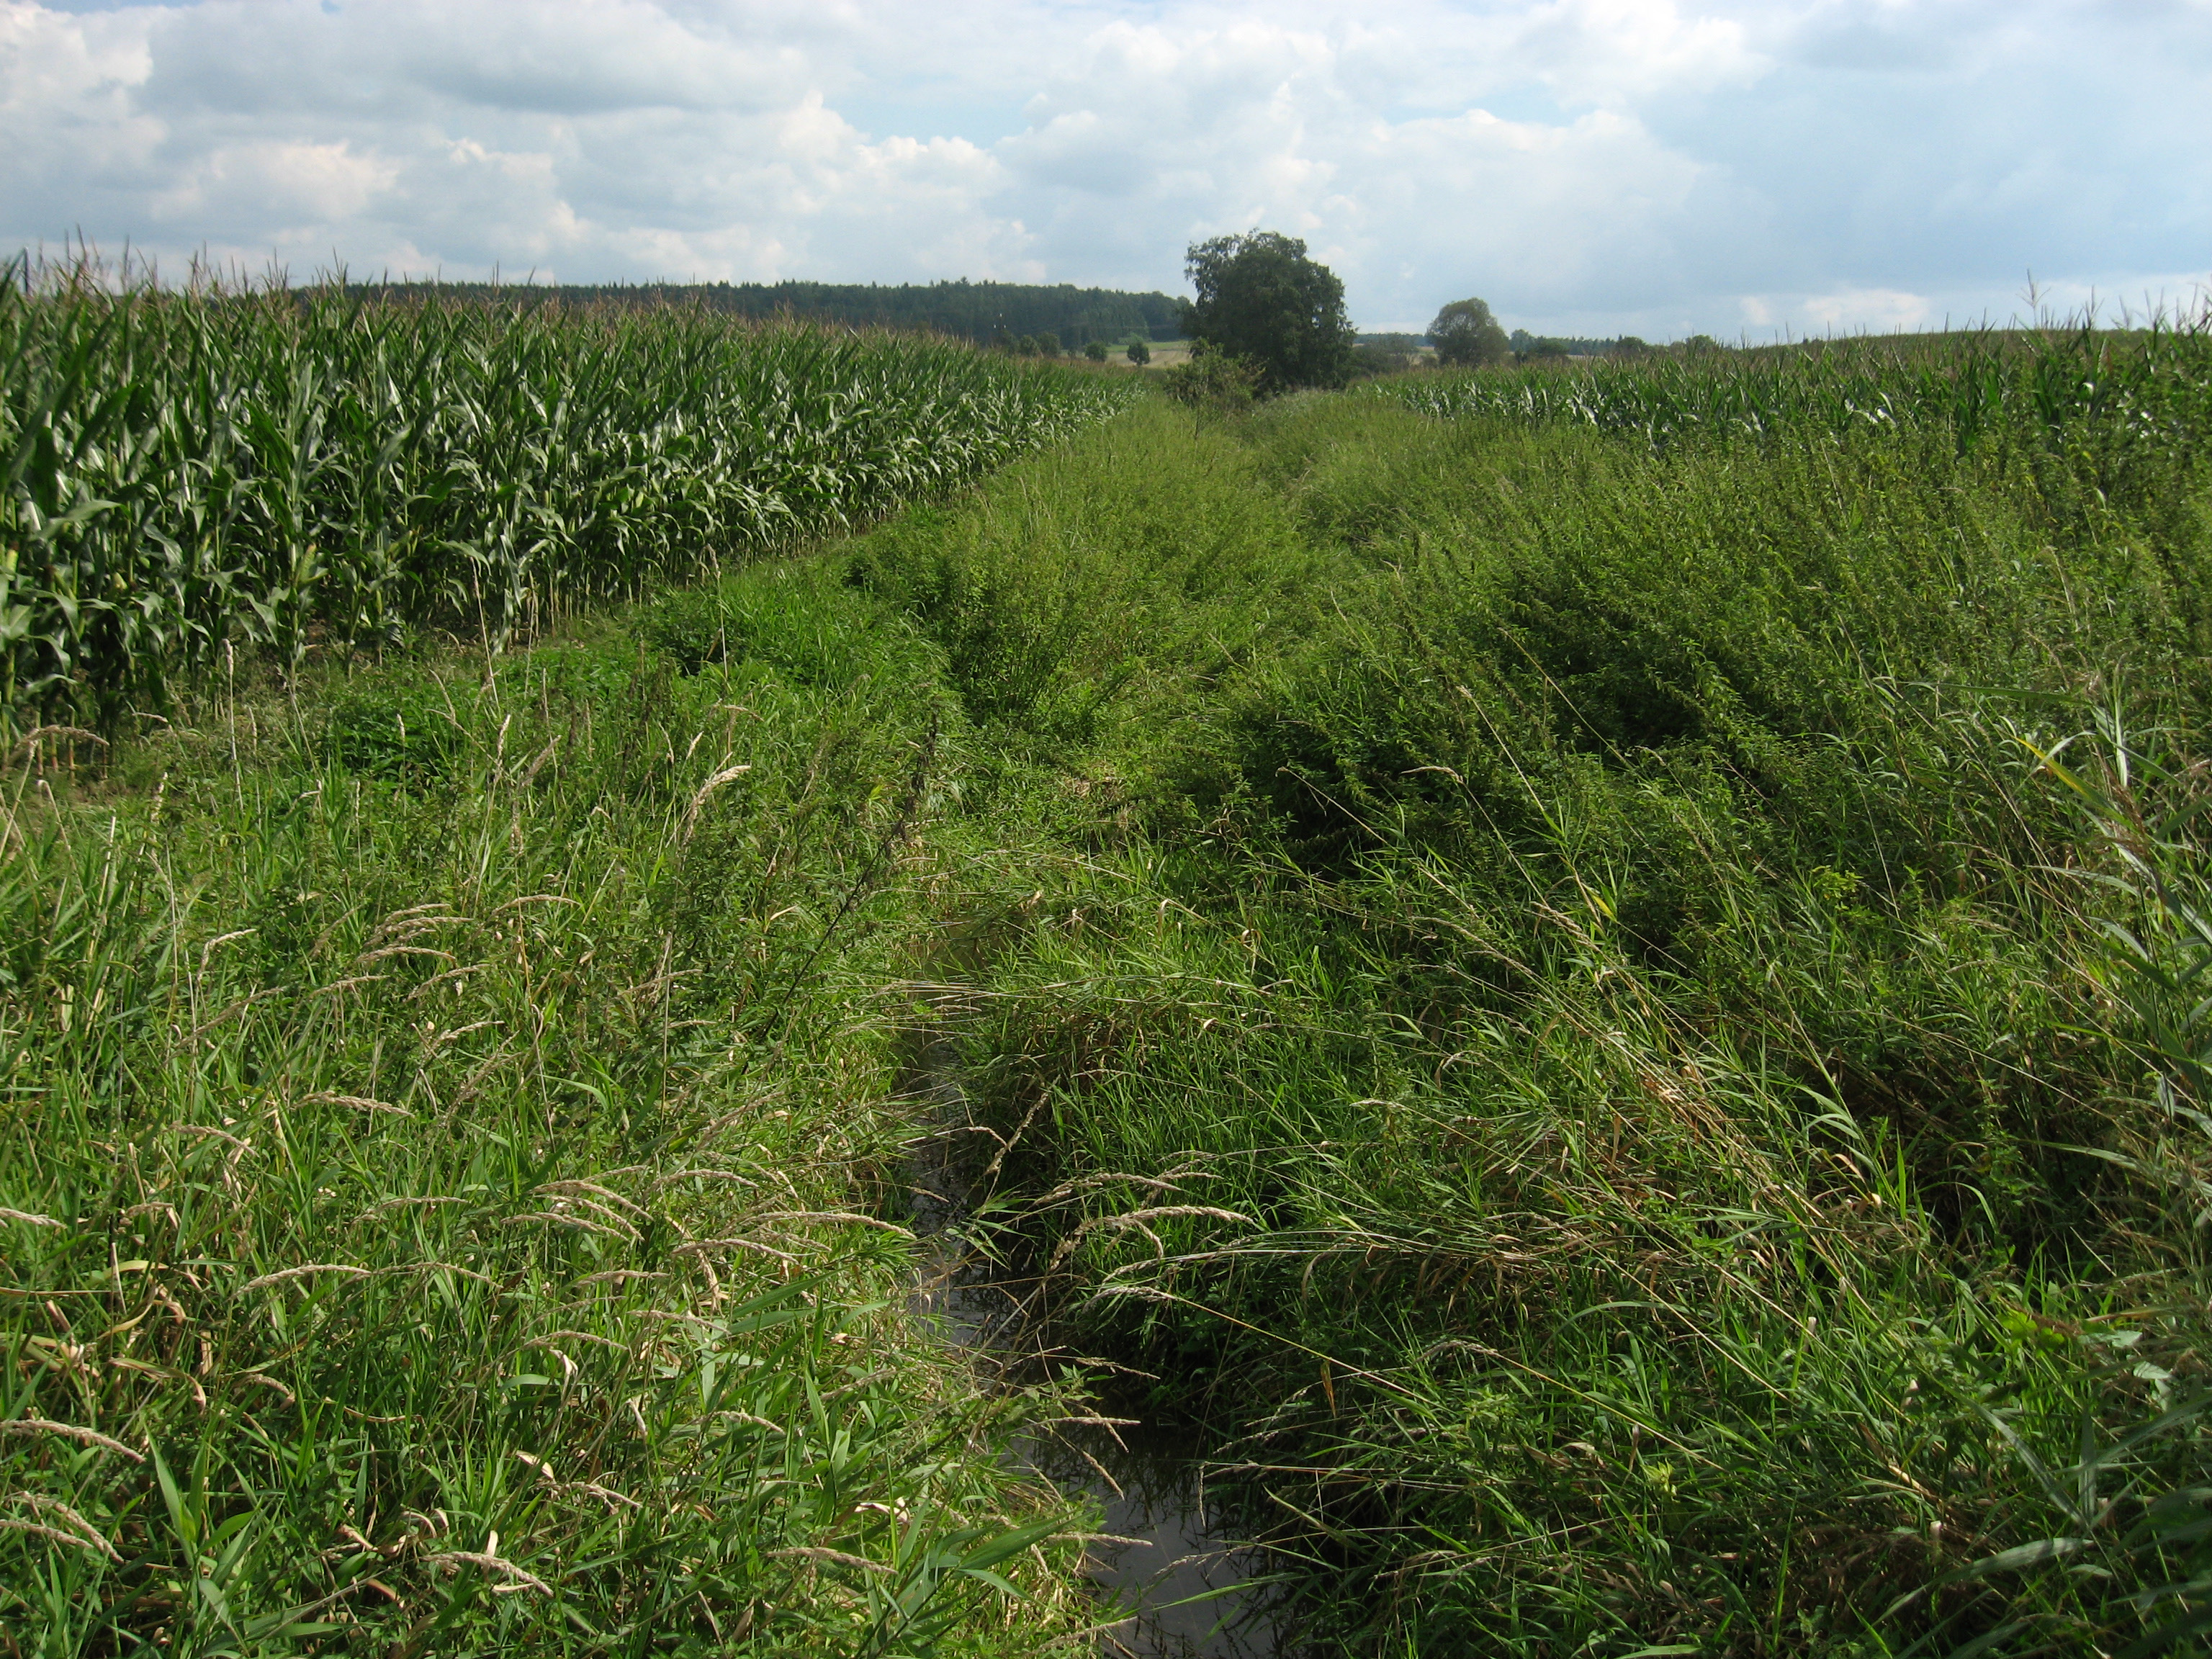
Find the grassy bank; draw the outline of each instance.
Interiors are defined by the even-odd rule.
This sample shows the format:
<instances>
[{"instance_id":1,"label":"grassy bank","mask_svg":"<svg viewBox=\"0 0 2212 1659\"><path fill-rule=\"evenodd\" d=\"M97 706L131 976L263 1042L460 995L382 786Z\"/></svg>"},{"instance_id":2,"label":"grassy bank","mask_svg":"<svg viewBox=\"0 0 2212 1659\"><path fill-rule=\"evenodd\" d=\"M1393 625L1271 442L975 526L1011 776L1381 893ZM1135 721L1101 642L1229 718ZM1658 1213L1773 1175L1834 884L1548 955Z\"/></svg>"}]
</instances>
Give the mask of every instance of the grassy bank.
<instances>
[{"instance_id":1,"label":"grassy bank","mask_svg":"<svg viewBox=\"0 0 2212 1659\"><path fill-rule=\"evenodd\" d=\"M740 657L694 635L682 605L515 656L415 664L213 703L89 777L16 770L0 823L0 1029L6 1042L0 1307L9 1391L0 1453L0 1626L10 1653L1033 1652L1070 1624L1066 1506L1016 1483L994 1450L1048 1401L990 1395L908 1317L912 1240L878 1200L913 1131L898 1102L903 1002L889 990L928 922L919 832L957 774L961 717L933 687L927 646L800 571L735 579L721 596L753 622Z\"/></svg>"},{"instance_id":2,"label":"grassy bank","mask_svg":"<svg viewBox=\"0 0 2212 1659\"><path fill-rule=\"evenodd\" d=\"M908 1310L908 1159L939 1127L921 1057L949 1054L989 1147L970 1231L1043 1292L1037 1340L1082 1357L1091 1402L1170 1422L1218 1449L1209 1490L1272 1549L1316 1653L2118 1653L2185 1642L2203 1607L2203 1110L2202 751L2212 512L2200 455L2207 362L2195 340L2158 342L2159 422L1997 400L2005 441L1960 443L1956 416L1643 429L1393 391L1290 398L1225 421L1155 399L854 540L645 605L521 653L410 662L194 702L94 774L13 773L4 880L8 1412L1 1620L26 1652L195 1651L1033 1651L1081 1638L1069 1512L1003 1461L1019 1420L1066 1413L1068 1373L987 1387Z\"/></svg>"},{"instance_id":3,"label":"grassy bank","mask_svg":"<svg viewBox=\"0 0 2212 1659\"><path fill-rule=\"evenodd\" d=\"M1062 852L1011 909L963 1043L1024 1214L1009 1247L1051 1277L1068 1340L1162 1379L1126 1402L1201 1424L1289 1567L1319 1652L2114 1650L2194 1620L2199 1382L2203 1303L2191 1191L2202 854L2195 837L2209 530L2203 477L2178 447L2124 489L2092 422L1982 447L1935 427L1660 447L1557 423L1431 419L1358 398L1286 402L1237 426L1151 408L1049 465L1011 473L969 511L879 532L853 555L856 580L900 605L944 647L951 682L1006 758L996 790L1058 836Z\"/></svg>"}]
</instances>

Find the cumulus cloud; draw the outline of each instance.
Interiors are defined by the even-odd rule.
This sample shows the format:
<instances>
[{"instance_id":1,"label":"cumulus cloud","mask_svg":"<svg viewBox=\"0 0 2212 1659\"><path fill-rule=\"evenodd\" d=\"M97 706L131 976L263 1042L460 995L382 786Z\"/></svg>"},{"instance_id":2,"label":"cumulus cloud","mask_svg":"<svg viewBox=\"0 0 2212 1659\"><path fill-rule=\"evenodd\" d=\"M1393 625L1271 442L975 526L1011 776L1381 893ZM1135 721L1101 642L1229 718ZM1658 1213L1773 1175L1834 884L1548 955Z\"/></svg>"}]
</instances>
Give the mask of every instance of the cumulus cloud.
<instances>
[{"instance_id":1,"label":"cumulus cloud","mask_svg":"<svg viewBox=\"0 0 2212 1659\"><path fill-rule=\"evenodd\" d=\"M1903 326L2014 310L2029 269L2061 294L2128 295L2212 269L2212 171L2197 112L2212 76L2212 4L2206 0L1403 0L1384 12L1338 0L984 0L954 9L860 0L211 0L167 6L0 0L0 245L54 245L75 232L162 257L477 276L499 268L566 280L994 277L1175 289L1189 240L1261 224L1303 236L1346 277L1355 314L1371 326L1419 325L1443 300L1481 293L1511 322L1559 331L1668 334Z\"/></svg>"}]
</instances>

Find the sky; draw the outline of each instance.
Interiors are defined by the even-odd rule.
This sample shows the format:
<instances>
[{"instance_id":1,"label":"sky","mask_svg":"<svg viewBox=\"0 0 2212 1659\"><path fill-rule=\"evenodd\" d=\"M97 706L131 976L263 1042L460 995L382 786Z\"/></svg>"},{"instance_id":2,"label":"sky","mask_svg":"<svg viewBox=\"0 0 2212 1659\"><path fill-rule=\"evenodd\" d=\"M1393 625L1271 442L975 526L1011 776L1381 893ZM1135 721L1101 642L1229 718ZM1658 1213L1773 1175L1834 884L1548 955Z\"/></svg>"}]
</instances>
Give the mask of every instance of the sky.
<instances>
[{"instance_id":1,"label":"sky","mask_svg":"<svg viewBox=\"0 0 2212 1659\"><path fill-rule=\"evenodd\" d=\"M1345 281L1351 314L1364 329L1420 329L1446 301L1483 296L1507 325L1544 333L1740 338L2006 320L2039 306L2197 307L2212 276L2212 0L1278 0L1263 4L1078 0L215 0L156 5L0 0L0 249L131 248L179 276L196 255L228 269L574 281L925 281L962 276L1184 292L1182 251L1194 239L1261 227L1299 237Z\"/></svg>"}]
</instances>

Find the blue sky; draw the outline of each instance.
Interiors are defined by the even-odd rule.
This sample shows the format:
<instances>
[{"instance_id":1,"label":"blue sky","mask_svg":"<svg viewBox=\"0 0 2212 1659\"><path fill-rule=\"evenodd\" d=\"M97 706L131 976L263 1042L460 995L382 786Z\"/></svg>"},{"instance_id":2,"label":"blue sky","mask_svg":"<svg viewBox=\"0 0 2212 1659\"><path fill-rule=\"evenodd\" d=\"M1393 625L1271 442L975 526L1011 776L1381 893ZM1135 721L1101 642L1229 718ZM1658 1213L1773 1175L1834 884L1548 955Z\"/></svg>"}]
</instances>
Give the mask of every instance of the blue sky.
<instances>
[{"instance_id":1,"label":"blue sky","mask_svg":"<svg viewBox=\"0 0 2212 1659\"><path fill-rule=\"evenodd\" d=\"M0 2L0 247L56 246L79 232L111 253L127 242L178 273L196 252L244 267L538 276L565 280L993 277L1177 290L1189 240L1255 226L1297 234L1340 273L1364 327L1420 327L1443 301L1480 294L1511 325L1557 333L1737 336L1927 325L2020 313L2031 272L2052 304L2196 305L2212 274L2212 0L1494 0L1490 3L1116 4L1104 0L988 0L957 5L793 0L222 0L164 6Z\"/></svg>"}]
</instances>

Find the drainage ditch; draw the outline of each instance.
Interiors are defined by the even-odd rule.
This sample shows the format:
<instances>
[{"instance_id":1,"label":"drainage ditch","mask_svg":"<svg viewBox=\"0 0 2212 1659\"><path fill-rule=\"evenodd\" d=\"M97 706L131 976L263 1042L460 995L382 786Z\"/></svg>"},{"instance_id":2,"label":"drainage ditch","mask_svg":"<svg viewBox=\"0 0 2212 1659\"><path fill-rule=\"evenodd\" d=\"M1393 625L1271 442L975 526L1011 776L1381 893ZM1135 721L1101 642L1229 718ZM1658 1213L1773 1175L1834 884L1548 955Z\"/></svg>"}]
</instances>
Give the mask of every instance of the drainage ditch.
<instances>
[{"instance_id":1,"label":"drainage ditch","mask_svg":"<svg viewBox=\"0 0 2212 1659\"><path fill-rule=\"evenodd\" d=\"M1091 1545L1085 1571L1100 1604L1100 1652L1110 1659L1291 1659L1296 1645L1279 1606L1279 1582L1259 1552L1239 1544L1231 1516L1237 1491L1215 1474L1231 1465L1175 1428L1136 1419L1100 1418L1044 1425L1014 1447L1013 1456L1072 1498L1090 1498L1103 1510L1102 1540ZM919 1146L911 1174L911 1224L925 1253L915 1296L915 1310L935 1321L945 1340L969 1352L984 1375L1012 1380L1040 1370L1048 1346L1038 1282L984 1248L975 1212L999 1140L974 1120L952 1044L940 1036L923 1047L914 1068L909 1097L937 1127ZM957 1000L957 989L944 988L938 1006Z\"/></svg>"}]
</instances>

